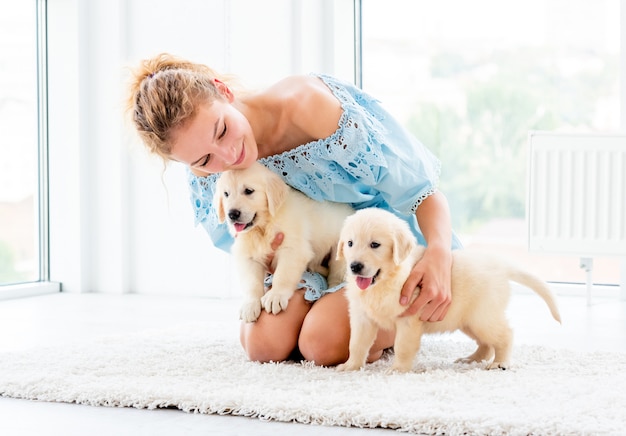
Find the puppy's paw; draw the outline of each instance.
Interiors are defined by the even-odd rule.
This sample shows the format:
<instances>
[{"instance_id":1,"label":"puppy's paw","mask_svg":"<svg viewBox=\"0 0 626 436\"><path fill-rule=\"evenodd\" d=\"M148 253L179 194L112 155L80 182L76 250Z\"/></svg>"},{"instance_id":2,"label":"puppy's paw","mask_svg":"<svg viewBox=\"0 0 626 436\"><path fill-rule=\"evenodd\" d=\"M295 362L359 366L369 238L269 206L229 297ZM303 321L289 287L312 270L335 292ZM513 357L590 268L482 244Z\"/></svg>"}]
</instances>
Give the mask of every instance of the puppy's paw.
<instances>
[{"instance_id":1,"label":"puppy's paw","mask_svg":"<svg viewBox=\"0 0 626 436\"><path fill-rule=\"evenodd\" d=\"M289 294L279 292L273 288L265 294L261 299L261 304L266 311L275 315L279 313L281 310L285 310L287 308L289 299L291 297L291 293Z\"/></svg>"},{"instance_id":2,"label":"puppy's paw","mask_svg":"<svg viewBox=\"0 0 626 436\"><path fill-rule=\"evenodd\" d=\"M251 300L247 301L241 306L240 311L240 319L246 322L255 322L258 318L261 312L262 306L260 300L254 299L256 300Z\"/></svg>"},{"instance_id":3,"label":"puppy's paw","mask_svg":"<svg viewBox=\"0 0 626 436\"><path fill-rule=\"evenodd\" d=\"M495 361L491 363L485 368L488 370L498 369L502 370L506 370L508 367L508 363L506 362L497 362Z\"/></svg>"},{"instance_id":4,"label":"puppy's paw","mask_svg":"<svg viewBox=\"0 0 626 436\"><path fill-rule=\"evenodd\" d=\"M470 364L479 362L482 361L469 356L467 357L459 358L454 361L454 363L465 364Z\"/></svg>"},{"instance_id":5,"label":"puppy's paw","mask_svg":"<svg viewBox=\"0 0 626 436\"><path fill-rule=\"evenodd\" d=\"M337 366L336 365L336 370L339 371L356 371L362 368L362 365L358 364L349 360L348 361L344 363Z\"/></svg>"},{"instance_id":6,"label":"puppy's paw","mask_svg":"<svg viewBox=\"0 0 626 436\"><path fill-rule=\"evenodd\" d=\"M400 363L396 360L393 364L387 371L388 374L395 373L407 373L407 372L411 371L411 366L410 364Z\"/></svg>"}]
</instances>

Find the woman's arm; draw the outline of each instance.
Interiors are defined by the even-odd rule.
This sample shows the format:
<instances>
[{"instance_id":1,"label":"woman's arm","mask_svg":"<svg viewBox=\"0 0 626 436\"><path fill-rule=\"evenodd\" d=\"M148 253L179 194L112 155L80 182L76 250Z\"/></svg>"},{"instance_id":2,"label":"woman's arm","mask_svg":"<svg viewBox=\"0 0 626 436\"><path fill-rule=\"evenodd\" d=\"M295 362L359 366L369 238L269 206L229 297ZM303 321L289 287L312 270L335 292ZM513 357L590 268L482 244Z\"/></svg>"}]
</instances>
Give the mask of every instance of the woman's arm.
<instances>
[{"instance_id":1,"label":"woman's arm","mask_svg":"<svg viewBox=\"0 0 626 436\"><path fill-rule=\"evenodd\" d=\"M451 247L452 239L451 220L447 200L443 193L436 192L423 200L417 209L416 215L419 226L427 242L427 247L421 260L416 264L402 289L400 304L407 305L416 287L420 285L421 289L418 297L406 310L404 315L414 315L418 313L422 321L441 321L445 316L451 302L451 278L452 258Z\"/></svg>"}]
</instances>

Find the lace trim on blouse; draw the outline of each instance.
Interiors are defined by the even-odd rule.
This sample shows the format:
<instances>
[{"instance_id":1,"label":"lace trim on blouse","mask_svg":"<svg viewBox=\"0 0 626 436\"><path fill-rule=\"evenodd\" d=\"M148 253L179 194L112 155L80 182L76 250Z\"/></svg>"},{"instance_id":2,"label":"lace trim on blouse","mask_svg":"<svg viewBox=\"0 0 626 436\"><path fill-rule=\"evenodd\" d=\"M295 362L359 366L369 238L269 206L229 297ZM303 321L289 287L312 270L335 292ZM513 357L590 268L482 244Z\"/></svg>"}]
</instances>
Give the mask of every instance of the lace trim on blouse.
<instances>
[{"instance_id":1,"label":"lace trim on blouse","mask_svg":"<svg viewBox=\"0 0 626 436\"><path fill-rule=\"evenodd\" d=\"M437 187L441 170L441 164L439 163L436 170L437 172L437 180L434 181L434 187L423 193L416 199L410 210L412 214L415 214L419 205L427 198L437 192Z\"/></svg>"},{"instance_id":2,"label":"lace trim on blouse","mask_svg":"<svg viewBox=\"0 0 626 436\"><path fill-rule=\"evenodd\" d=\"M385 129L380 122L382 115L378 118L363 109L370 103L363 98L359 101L347 92L344 87L334 83L331 77L319 75L340 102L343 111L338 123L338 129L329 137L308 143L277 155L259 159L260 162L282 177L290 185L317 200L334 200L334 184L348 184L356 179L368 185L375 185L377 181L377 168L387 166L380 144L383 140Z\"/></svg>"}]
</instances>

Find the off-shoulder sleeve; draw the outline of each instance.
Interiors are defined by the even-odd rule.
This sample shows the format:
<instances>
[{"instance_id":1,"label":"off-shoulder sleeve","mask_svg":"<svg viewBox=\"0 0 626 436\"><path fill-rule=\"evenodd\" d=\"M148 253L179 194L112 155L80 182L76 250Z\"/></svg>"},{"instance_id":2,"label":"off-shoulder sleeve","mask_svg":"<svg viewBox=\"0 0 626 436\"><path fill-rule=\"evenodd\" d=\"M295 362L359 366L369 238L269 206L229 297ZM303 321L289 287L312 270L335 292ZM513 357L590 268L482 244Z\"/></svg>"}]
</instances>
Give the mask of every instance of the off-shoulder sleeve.
<instances>
[{"instance_id":1,"label":"off-shoulder sleeve","mask_svg":"<svg viewBox=\"0 0 626 436\"><path fill-rule=\"evenodd\" d=\"M431 152L381 107L378 101L354 86L322 74L321 78L341 103L343 111L336 131L330 136L278 155L262 159L261 162L280 175L290 185L316 199L351 203L355 207L385 206L405 215L413 214L423 199L435 192L439 180L440 162Z\"/></svg>"},{"instance_id":2,"label":"off-shoulder sleeve","mask_svg":"<svg viewBox=\"0 0 626 436\"><path fill-rule=\"evenodd\" d=\"M386 202L393 208L403 214L414 214L422 201L437 190L441 168L440 160L426 147L395 121L390 119L387 125L386 133L380 146L387 162L386 168L382 169L377 186Z\"/></svg>"}]
</instances>

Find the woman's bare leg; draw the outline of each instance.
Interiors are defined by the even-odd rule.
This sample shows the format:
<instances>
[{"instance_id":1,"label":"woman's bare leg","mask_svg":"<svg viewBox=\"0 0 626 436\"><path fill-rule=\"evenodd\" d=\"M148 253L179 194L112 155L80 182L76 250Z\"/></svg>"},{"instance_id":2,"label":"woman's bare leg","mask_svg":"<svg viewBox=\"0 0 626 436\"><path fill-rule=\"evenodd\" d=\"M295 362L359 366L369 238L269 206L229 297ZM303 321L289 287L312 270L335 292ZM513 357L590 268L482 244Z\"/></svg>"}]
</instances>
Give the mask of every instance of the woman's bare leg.
<instances>
[{"instance_id":1,"label":"woman's bare leg","mask_svg":"<svg viewBox=\"0 0 626 436\"><path fill-rule=\"evenodd\" d=\"M256 322L250 323L242 322L240 330L240 341L250 360L262 362L272 361L276 362L286 360L297 345L302 324L311 307L310 303L304 300L304 291L295 291L289 302L287 309L275 315L262 311Z\"/></svg>"},{"instance_id":2,"label":"woman's bare leg","mask_svg":"<svg viewBox=\"0 0 626 436\"><path fill-rule=\"evenodd\" d=\"M327 294L314 303L303 322L298 343L300 351L306 360L313 361L319 365L330 366L345 362L349 355L350 328L348 302L343 289L334 293ZM384 349L393 346L394 332L380 330L374 344L370 350L368 361L373 362L381 357Z\"/></svg>"}]
</instances>

